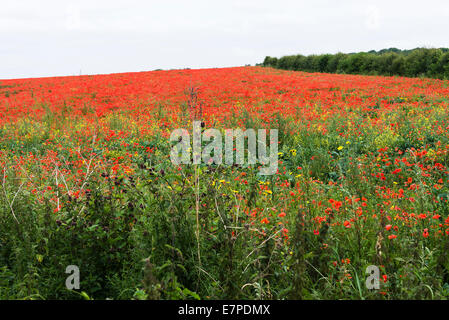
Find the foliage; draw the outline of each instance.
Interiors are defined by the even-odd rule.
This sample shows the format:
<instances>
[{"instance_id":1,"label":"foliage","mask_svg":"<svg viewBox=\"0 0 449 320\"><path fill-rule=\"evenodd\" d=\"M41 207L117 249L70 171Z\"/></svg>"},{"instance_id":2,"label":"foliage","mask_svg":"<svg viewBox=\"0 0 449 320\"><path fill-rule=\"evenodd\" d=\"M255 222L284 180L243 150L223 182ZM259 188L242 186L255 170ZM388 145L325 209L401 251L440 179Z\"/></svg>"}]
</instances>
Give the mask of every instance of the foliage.
<instances>
[{"instance_id":1,"label":"foliage","mask_svg":"<svg viewBox=\"0 0 449 320\"><path fill-rule=\"evenodd\" d=\"M449 49L445 48L434 49L422 48L418 48L411 50L401 50L394 48L377 51L343 54L344 53L303 56L303 55L286 56L279 58L271 57L267 56L262 64L263 66L289 70L312 72L340 73L349 74L380 75L389 76L423 77L443 79L449 79Z\"/></svg>"}]
</instances>

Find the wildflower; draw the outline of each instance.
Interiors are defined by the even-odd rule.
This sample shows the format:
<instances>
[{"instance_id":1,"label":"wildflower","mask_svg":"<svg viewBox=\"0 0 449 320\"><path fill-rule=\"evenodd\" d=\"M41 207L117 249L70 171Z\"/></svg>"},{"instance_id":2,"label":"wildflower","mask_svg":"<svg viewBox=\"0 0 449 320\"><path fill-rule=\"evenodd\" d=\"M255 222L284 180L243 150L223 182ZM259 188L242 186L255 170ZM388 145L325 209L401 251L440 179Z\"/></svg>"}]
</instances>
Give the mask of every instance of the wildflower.
<instances>
[{"instance_id":1,"label":"wildflower","mask_svg":"<svg viewBox=\"0 0 449 320\"><path fill-rule=\"evenodd\" d=\"M333 199L331 199L328 201L332 204L333 208L334 208L338 211L340 207L341 207L343 203L341 201L337 201Z\"/></svg>"}]
</instances>

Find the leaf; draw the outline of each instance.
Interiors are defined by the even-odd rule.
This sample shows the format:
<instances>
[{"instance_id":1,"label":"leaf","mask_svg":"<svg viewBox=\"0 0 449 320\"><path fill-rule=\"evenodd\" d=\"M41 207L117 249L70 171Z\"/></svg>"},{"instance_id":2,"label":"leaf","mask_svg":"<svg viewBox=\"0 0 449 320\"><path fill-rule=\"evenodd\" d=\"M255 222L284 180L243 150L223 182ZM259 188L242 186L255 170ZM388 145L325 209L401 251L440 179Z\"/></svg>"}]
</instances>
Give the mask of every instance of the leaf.
<instances>
[{"instance_id":1,"label":"leaf","mask_svg":"<svg viewBox=\"0 0 449 320\"><path fill-rule=\"evenodd\" d=\"M88 295L86 292L83 291L79 294L86 300L92 300Z\"/></svg>"}]
</instances>

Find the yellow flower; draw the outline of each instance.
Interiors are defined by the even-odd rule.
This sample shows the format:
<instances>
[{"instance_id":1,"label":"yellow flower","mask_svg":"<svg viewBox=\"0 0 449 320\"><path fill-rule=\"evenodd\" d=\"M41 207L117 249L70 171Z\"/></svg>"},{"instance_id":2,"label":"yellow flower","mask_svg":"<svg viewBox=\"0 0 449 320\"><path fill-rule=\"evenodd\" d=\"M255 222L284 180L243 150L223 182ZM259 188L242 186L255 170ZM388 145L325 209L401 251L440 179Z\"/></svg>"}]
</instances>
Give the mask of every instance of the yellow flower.
<instances>
[{"instance_id":1,"label":"yellow flower","mask_svg":"<svg viewBox=\"0 0 449 320\"><path fill-rule=\"evenodd\" d=\"M343 149L343 146L340 146L337 148L339 151Z\"/></svg>"}]
</instances>

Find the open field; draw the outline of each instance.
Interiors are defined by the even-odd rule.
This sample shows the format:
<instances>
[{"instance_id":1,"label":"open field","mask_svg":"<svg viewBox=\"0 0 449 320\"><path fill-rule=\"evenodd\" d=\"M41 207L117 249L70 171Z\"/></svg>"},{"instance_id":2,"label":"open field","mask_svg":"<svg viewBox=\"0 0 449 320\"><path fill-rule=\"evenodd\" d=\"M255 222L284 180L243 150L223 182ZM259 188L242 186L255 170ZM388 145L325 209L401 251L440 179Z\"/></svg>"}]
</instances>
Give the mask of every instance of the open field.
<instances>
[{"instance_id":1,"label":"open field","mask_svg":"<svg viewBox=\"0 0 449 320\"><path fill-rule=\"evenodd\" d=\"M446 299L449 295L449 174L449 81L439 80L291 72L259 67L239 67L221 69L177 70L90 76L5 80L0 82L0 299L105 299ZM201 121L204 128L279 129L278 170L274 175L260 176L257 165L174 165L170 159L170 134L174 129L183 128L192 131L193 120ZM66 268L70 265L79 266L80 289L66 289ZM367 266L379 267L380 289L368 289L365 284Z\"/></svg>"}]
</instances>

